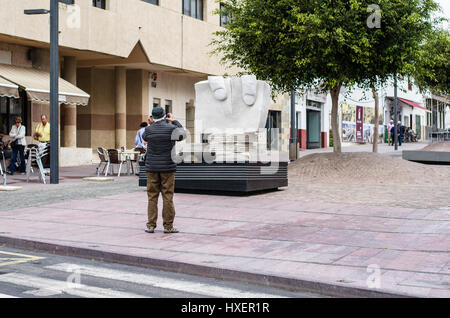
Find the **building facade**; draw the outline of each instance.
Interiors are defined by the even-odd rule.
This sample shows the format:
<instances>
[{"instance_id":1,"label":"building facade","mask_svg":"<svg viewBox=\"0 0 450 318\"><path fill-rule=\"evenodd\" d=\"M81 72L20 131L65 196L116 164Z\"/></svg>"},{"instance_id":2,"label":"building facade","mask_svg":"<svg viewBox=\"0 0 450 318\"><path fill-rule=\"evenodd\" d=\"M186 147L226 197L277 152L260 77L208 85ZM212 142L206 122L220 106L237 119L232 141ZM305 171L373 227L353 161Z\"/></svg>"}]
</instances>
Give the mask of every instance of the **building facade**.
<instances>
[{"instance_id":1,"label":"building facade","mask_svg":"<svg viewBox=\"0 0 450 318\"><path fill-rule=\"evenodd\" d=\"M427 140L429 131L450 128L450 101L447 97L439 96L423 92L408 79L398 80L398 120L406 127L411 127L417 134L419 140ZM298 132L298 142L301 150L319 148L326 148L331 145L330 138L332 138L331 125L331 116L332 104L330 94L324 94L311 90L306 92L298 92L296 98L296 128ZM364 110L364 142L373 142L375 119L375 103L371 90L366 90L355 87L351 88L343 87L339 99L339 107L338 116L341 138L345 142L356 142L356 107L361 106ZM386 127L394 117L394 84L392 80L385 87L378 89L379 99L379 142L384 142L386 138Z\"/></svg>"},{"instance_id":2,"label":"building facade","mask_svg":"<svg viewBox=\"0 0 450 318\"><path fill-rule=\"evenodd\" d=\"M331 111L331 104L327 102L327 94L324 94L310 90L301 94L297 94L296 99L296 128L298 135L299 149L303 150L307 149L322 148L327 148L329 145L330 117Z\"/></svg>"},{"instance_id":3,"label":"building facade","mask_svg":"<svg viewBox=\"0 0 450 318\"><path fill-rule=\"evenodd\" d=\"M357 88L347 90L341 94L342 99L340 112L341 116L343 141L355 142L355 120L354 115L356 106L362 106L364 109L364 142L373 142L374 128L376 120L374 110L375 106L375 102L371 91ZM412 128L417 134L418 140L426 140L426 121L428 110L425 105L426 97L421 90L410 81L405 79L398 81L398 87L397 91L398 99L398 120L403 126ZM380 143L386 141L386 128L390 121L395 119L394 106L394 84L392 80L384 87L378 89L379 99L379 117L378 119Z\"/></svg>"},{"instance_id":4,"label":"building facade","mask_svg":"<svg viewBox=\"0 0 450 318\"><path fill-rule=\"evenodd\" d=\"M88 163L95 159L95 148L100 147L109 148L134 147L134 138L141 122L146 121L154 106L161 106L170 111L193 134L195 130L195 100L194 83L204 80L210 75L236 74L237 70L225 69L219 62L219 58L210 54L213 35L221 26L221 16L213 13L220 7L216 0L75 0L73 5L60 4L60 72L64 85L71 86L67 95L74 93L84 96L83 101L71 102L61 100L60 122L61 166L67 166ZM7 65L15 69L14 73L24 73L31 69L40 72L41 82L45 82L49 71L49 15L24 15L24 9L49 8L49 0L25 0L19 1L1 0L0 20L5 22L0 24L0 65ZM30 84L16 82L16 74L5 76L0 66L0 77L19 87L19 96L3 96L0 133L7 133L3 126L7 127L11 125L9 118L14 115L23 115L29 137L40 120L40 114L49 115L49 106L45 96L38 100L29 97ZM287 132L289 125L287 109L288 104L280 97L281 102L274 102L270 110L281 113L280 128Z\"/></svg>"}]
</instances>

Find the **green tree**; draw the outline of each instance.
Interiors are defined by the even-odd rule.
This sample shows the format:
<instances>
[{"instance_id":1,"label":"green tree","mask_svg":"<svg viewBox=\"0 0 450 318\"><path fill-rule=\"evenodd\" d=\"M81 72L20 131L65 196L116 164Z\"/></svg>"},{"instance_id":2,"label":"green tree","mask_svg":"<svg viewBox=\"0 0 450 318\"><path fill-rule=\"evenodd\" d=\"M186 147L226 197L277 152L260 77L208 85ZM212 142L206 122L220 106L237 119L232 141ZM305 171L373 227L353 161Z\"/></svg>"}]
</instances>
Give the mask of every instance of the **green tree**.
<instances>
[{"instance_id":1,"label":"green tree","mask_svg":"<svg viewBox=\"0 0 450 318\"><path fill-rule=\"evenodd\" d=\"M429 35L426 40L421 46L419 51L419 55L414 76L417 84L423 89L427 89L437 94L450 96L450 35L448 31L442 29L440 30L436 30Z\"/></svg>"},{"instance_id":2,"label":"green tree","mask_svg":"<svg viewBox=\"0 0 450 318\"><path fill-rule=\"evenodd\" d=\"M371 90L375 103L375 122L373 152L378 152L379 100L378 89L391 82L394 76L410 77L416 72L417 61L424 55L420 52L421 45L439 19L432 18L438 9L438 5L432 0L421 1L379 0L377 5L372 6L373 13L379 20L379 24L375 26L373 24L367 28L364 35L370 44L370 48L364 57L360 60L358 73L360 78L356 80L360 87Z\"/></svg>"},{"instance_id":3,"label":"green tree","mask_svg":"<svg viewBox=\"0 0 450 318\"><path fill-rule=\"evenodd\" d=\"M424 32L430 25L430 13L437 8L433 0L286 0L224 0L225 9L222 13L231 17L225 28L217 32L213 43L216 53L222 54L222 61L245 70L271 83L275 91L282 93L297 89L303 90L312 88L330 93L332 100L332 127L334 152L341 152L340 131L338 124L338 101L342 86L365 85L377 86L384 82L388 75L399 73L407 73L412 61L413 52L424 37ZM374 12L367 10L377 1L382 11L379 28L376 20L370 20ZM381 51L381 57L374 60Z\"/></svg>"}]
</instances>

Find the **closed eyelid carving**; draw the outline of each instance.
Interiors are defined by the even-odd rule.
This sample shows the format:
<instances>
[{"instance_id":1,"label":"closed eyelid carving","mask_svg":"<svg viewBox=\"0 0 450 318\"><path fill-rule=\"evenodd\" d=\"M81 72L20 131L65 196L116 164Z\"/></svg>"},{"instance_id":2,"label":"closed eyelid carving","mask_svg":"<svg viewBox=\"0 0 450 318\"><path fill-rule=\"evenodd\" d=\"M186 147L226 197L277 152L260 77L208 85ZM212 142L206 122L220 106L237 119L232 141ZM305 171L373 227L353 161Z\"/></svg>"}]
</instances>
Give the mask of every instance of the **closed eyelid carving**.
<instances>
[{"instance_id":1,"label":"closed eyelid carving","mask_svg":"<svg viewBox=\"0 0 450 318\"><path fill-rule=\"evenodd\" d=\"M256 101L257 89L257 80L255 75L245 75L241 77L242 85L242 91L243 95L242 97L245 104L249 106L253 106L254 105Z\"/></svg>"},{"instance_id":2,"label":"closed eyelid carving","mask_svg":"<svg viewBox=\"0 0 450 318\"><path fill-rule=\"evenodd\" d=\"M210 88L213 93L215 99L221 101L223 101L227 99L228 95L225 84L225 80L223 77L219 76L211 76L207 78L209 83Z\"/></svg>"}]
</instances>

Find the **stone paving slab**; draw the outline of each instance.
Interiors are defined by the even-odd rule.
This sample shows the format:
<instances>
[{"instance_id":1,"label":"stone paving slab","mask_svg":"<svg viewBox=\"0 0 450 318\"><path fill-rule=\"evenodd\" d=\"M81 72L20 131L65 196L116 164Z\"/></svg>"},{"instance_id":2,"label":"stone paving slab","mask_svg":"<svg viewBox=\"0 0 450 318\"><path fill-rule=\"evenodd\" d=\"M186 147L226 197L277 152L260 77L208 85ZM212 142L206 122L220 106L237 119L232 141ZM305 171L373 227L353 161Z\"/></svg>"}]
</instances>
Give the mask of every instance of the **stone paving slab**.
<instances>
[{"instance_id":1,"label":"stone paving slab","mask_svg":"<svg viewBox=\"0 0 450 318\"><path fill-rule=\"evenodd\" d=\"M154 235L145 233L147 198L144 190L104 197L70 201L20 209L0 211L0 243L21 240L51 244L66 248L74 253L78 249L86 249L94 256L112 253L120 260L140 260L135 262L151 261L156 267L180 271L187 270L188 266L199 266L206 276L229 271L235 279L249 280L259 275L264 281L293 288L309 288L332 294L332 286L357 290L360 295L377 292L424 297L450 297L450 211L446 210L361 206L347 204L293 201L256 197L233 197L186 194L176 194L175 201L177 212L176 225L182 232L175 235L162 234L162 219L158 220L159 227ZM379 268L380 288L369 288L368 281L372 276L369 266Z\"/></svg>"}]
</instances>

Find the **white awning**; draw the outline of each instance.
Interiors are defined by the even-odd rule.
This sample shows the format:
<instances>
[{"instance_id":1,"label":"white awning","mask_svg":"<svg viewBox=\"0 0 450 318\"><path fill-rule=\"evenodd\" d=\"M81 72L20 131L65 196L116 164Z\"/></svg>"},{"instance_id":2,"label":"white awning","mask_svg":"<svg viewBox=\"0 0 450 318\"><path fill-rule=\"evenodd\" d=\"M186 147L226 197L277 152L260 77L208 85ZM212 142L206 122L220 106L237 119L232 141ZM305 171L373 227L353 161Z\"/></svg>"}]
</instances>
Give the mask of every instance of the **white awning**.
<instances>
[{"instance_id":1,"label":"white awning","mask_svg":"<svg viewBox=\"0 0 450 318\"><path fill-rule=\"evenodd\" d=\"M50 100L50 76L49 72L42 71L32 68L27 68L3 64L0 64L0 77L1 77L24 89L31 100L49 102ZM89 101L90 95L86 93L74 85L60 78L59 81L59 102L65 104L87 105Z\"/></svg>"},{"instance_id":2,"label":"white awning","mask_svg":"<svg viewBox=\"0 0 450 318\"><path fill-rule=\"evenodd\" d=\"M19 98L18 87L18 86L12 83L1 77L0 78L0 97L10 97Z\"/></svg>"}]
</instances>

